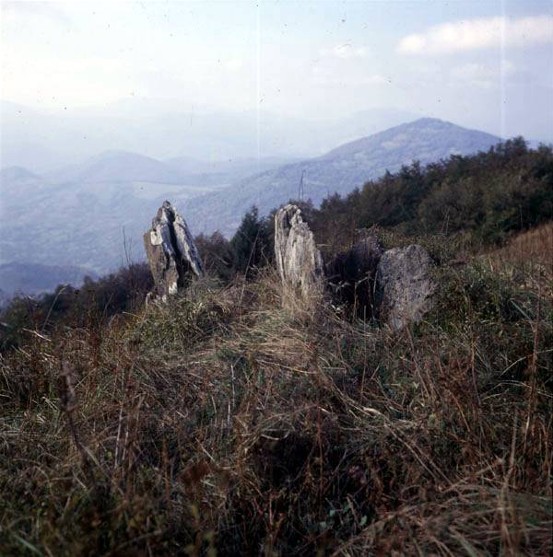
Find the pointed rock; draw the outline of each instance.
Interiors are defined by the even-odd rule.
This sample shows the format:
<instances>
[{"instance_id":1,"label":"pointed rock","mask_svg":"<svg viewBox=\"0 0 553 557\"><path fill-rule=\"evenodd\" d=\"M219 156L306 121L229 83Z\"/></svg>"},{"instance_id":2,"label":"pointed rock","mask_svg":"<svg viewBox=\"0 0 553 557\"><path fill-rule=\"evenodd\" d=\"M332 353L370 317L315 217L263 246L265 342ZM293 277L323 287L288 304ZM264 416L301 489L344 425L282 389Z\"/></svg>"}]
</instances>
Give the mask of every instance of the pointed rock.
<instances>
[{"instance_id":1,"label":"pointed rock","mask_svg":"<svg viewBox=\"0 0 553 557\"><path fill-rule=\"evenodd\" d=\"M170 295L176 294L179 288L187 285L194 276L202 277L204 273L201 259L189 229L186 223L169 201L165 201L158 211L152 222L152 227L144 236L144 245L155 284L155 294L163 299Z\"/></svg>"},{"instance_id":2,"label":"pointed rock","mask_svg":"<svg viewBox=\"0 0 553 557\"><path fill-rule=\"evenodd\" d=\"M323 262L320 252L316 246L313 234L307 223L303 221L300 210L296 205L288 204L277 211L275 218L275 252L277 268L283 284L283 302L285 306L292 307L296 306L298 299L307 304L307 308L314 309L315 305L321 300L324 289L324 271Z\"/></svg>"}]
</instances>

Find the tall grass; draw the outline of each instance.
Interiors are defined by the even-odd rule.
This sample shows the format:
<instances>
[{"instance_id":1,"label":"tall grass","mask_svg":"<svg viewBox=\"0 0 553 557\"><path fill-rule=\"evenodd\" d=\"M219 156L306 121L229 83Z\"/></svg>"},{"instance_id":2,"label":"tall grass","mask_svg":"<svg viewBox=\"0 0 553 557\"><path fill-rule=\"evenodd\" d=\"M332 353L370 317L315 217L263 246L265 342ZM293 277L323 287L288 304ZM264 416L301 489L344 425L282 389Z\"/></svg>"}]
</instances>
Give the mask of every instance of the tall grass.
<instances>
[{"instance_id":1,"label":"tall grass","mask_svg":"<svg viewBox=\"0 0 553 557\"><path fill-rule=\"evenodd\" d=\"M353 319L344 321L331 306L322 305L310 319L296 317L282 308L278 278L268 269L254 282L237 282L224 289L204 280L166 305L152 305L95 329L58 327L47 334L29 332L27 343L1 356L0 473L0 554L11 555L546 555L551 553L551 472L553 461L551 362L552 343L551 305L525 247L516 256L526 260L518 268L523 280L513 282L511 260L503 251L443 270L436 309L426 322L397 334Z\"/></svg>"}]
</instances>

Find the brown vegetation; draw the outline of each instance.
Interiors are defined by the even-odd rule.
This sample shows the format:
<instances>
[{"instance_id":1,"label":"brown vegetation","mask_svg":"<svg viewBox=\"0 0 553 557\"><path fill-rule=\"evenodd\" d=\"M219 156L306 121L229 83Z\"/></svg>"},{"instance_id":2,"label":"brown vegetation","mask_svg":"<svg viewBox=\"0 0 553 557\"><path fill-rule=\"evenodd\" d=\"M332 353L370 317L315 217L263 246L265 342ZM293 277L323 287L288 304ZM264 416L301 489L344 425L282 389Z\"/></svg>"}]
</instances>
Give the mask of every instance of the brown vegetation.
<instances>
[{"instance_id":1,"label":"brown vegetation","mask_svg":"<svg viewBox=\"0 0 553 557\"><path fill-rule=\"evenodd\" d=\"M323 307L309 320L296 320L280 306L279 281L269 269L250 282L238 280L224 289L205 279L166 305L155 305L112 319L101 326L78 325L29 330L19 348L5 351L0 360L1 413L0 418L0 553L6 555L445 555L548 555L551 551L551 471L553 460L551 397L552 307L533 279L532 266L519 266L523 281L512 282L507 266L497 267L489 257L441 270L442 293L435 313L425 322L398 335L356 320L343 320L332 307Z\"/></svg>"}]
</instances>

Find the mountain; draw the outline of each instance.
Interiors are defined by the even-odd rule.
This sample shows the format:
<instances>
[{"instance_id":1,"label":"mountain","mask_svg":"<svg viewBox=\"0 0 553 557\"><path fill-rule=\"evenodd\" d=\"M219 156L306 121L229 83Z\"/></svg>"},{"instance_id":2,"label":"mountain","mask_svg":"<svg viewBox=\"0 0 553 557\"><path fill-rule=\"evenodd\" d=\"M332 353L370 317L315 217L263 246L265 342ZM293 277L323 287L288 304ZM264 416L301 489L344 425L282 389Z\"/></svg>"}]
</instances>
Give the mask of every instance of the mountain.
<instances>
[{"instance_id":1,"label":"mountain","mask_svg":"<svg viewBox=\"0 0 553 557\"><path fill-rule=\"evenodd\" d=\"M3 212L8 208L15 199L19 203L25 203L25 196L29 195L31 199L45 189L49 189L52 185L47 179L21 166L10 166L0 170L0 219L6 219L8 214ZM0 250L0 264L2 261L2 253Z\"/></svg>"},{"instance_id":2,"label":"mountain","mask_svg":"<svg viewBox=\"0 0 553 557\"><path fill-rule=\"evenodd\" d=\"M61 107L57 109L34 109L6 101L0 101L0 120L2 124L2 146L0 166L22 166L40 174L82 161L106 150L121 150L145 155L161 161L182 156L210 160L242 159L254 155L304 158L308 156L318 156L333 147L355 138L374 133L411 119L417 115L393 109L374 109L339 119L322 118L315 120L280 116L263 110L240 112L209 110L163 99L153 100L135 98L108 105L93 107Z\"/></svg>"},{"instance_id":3,"label":"mountain","mask_svg":"<svg viewBox=\"0 0 553 557\"><path fill-rule=\"evenodd\" d=\"M392 172L399 170L401 166L417 160L424 164L446 158L454 154L465 155L484 150L499 142L500 138L483 132L466 129L448 122L430 118L422 118L346 144L334 149L322 156L266 171L245 179L230 188L191 200L187 205L185 213L195 232L210 232L216 228L227 234L231 234L239 224L245 210L255 204L263 215L292 198L297 199L302 189L304 199L310 199L316 204L335 192L345 194L362 185L367 181L383 175L387 169Z\"/></svg>"},{"instance_id":4,"label":"mountain","mask_svg":"<svg viewBox=\"0 0 553 557\"><path fill-rule=\"evenodd\" d=\"M184 156L167 159L164 162L182 174L206 174L210 173L233 174L240 174L249 175L287 164L295 161L289 158L281 157L264 157L256 158L252 157L244 158L230 158L221 160L206 161Z\"/></svg>"},{"instance_id":5,"label":"mountain","mask_svg":"<svg viewBox=\"0 0 553 557\"><path fill-rule=\"evenodd\" d=\"M232 158L222 160L204 161L185 156L181 157L170 158L164 162L183 176L187 177L189 182L195 179L205 182L220 184L229 184L237 182L249 176L295 162L299 160L288 157Z\"/></svg>"},{"instance_id":6,"label":"mountain","mask_svg":"<svg viewBox=\"0 0 553 557\"><path fill-rule=\"evenodd\" d=\"M77 284L81 283L85 276L89 276L94 279L98 277L93 271L73 266L57 266L27 263L9 263L7 264L0 264L0 290L5 299L20 292L27 294L38 294L54 290L56 286L62 283L66 283Z\"/></svg>"},{"instance_id":7,"label":"mountain","mask_svg":"<svg viewBox=\"0 0 553 557\"><path fill-rule=\"evenodd\" d=\"M25 168L18 166L10 166L0 170L0 183L11 181L28 180L36 180L40 178L34 173Z\"/></svg>"},{"instance_id":8,"label":"mountain","mask_svg":"<svg viewBox=\"0 0 553 557\"><path fill-rule=\"evenodd\" d=\"M142 234L159 205L167 198L179 201L214 190L225 184L207 184L196 178L180 177L178 173L159 161L131 153L109 153L78 165L42 177L23 168L10 167L0 172L0 264L30 263L68 267L84 267L102 273L123 265L131 257L142 259Z\"/></svg>"},{"instance_id":9,"label":"mountain","mask_svg":"<svg viewBox=\"0 0 553 557\"><path fill-rule=\"evenodd\" d=\"M389 170L394 171L416 159L424 163L438 160L454 153L467 154L487 149L500 138L433 119L421 119L340 146L319 157L272 167L282 161L272 159L248 160L233 158L217 162L170 158L162 161L134 153L116 151L106 152L83 163L42 176L22 168L7 168L0 175L0 264L28 263L90 269L99 274L108 272L128 262L144 259L142 237L157 209L166 198L172 201L186 218L194 234L218 230L231 235L253 203L264 213L297 196L303 175L304 199L310 198L316 203L335 191L344 194Z\"/></svg>"},{"instance_id":10,"label":"mountain","mask_svg":"<svg viewBox=\"0 0 553 557\"><path fill-rule=\"evenodd\" d=\"M109 182L124 182L141 181L153 183L176 184L182 183L182 177L180 172L169 165L150 157L130 152L113 150L104 152L81 163L47 175L52 179L59 182L68 181L88 183Z\"/></svg>"}]
</instances>

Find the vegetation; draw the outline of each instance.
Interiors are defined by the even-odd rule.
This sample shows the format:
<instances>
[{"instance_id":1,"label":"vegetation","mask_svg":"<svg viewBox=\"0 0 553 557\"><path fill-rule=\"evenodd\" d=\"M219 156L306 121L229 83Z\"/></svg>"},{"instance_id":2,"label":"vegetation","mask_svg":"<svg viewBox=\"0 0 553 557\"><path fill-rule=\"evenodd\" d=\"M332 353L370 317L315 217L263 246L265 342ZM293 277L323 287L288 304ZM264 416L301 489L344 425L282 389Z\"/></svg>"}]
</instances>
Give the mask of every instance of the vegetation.
<instances>
[{"instance_id":1,"label":"vegetation","mask_svg":"<svg viewBox=\"0 0 553 557\"><path fill-rule=\"evenodd\" d=\"M47 333L57 327L103 327L113 316L126 312L131 312L143 304L146 294L153 288L153 280L147 264L131 264L119 271L97 280L85 277L83 284L79 289L69 285L59 285L54 292L35 298L21 295L14 298L1 313L0 352L9 348L14 348L26 343L25 338L34 332Z\"/></svg>"},{"instance_id":2,"label":"vegetation","mask_svg":"<svg viewBox=\"0 0 553 557\"><path fill-rule=\"evenodd\" d=\"M551 259L552 225L543 209L548 193L541 185L548 168L544 161L542 178L536 177L538 164L528 167L535 181L525 186L526 200L542 195L539 207L521 201L523 220L507 218L509 203L456 231L453 242L435 235L440 220L419 220L425 205L445 184L428 186L432 170L413 167L386 177L400 200L407 197L406 182L421 179L427 192L392 221L378 220L385 244L411 241L414 233L446 264L437 268L440 291L433 313L422 323L396 334L354 318L347 320L330 305L321 305L315 315L293 316L281 308L279 279L261 255L252 274L239 267L235 253L250 254L268 224L253 210L244 218L241 235L249 249L216 235L202 239L215 277L199 281L166 304L138 305L130 295L147 291L146 270L138 267L84 286L79 292L62 289L37 301L18 299L4 313L3 349L0 353L0 554L5 555L423 555L548 555L552 552L553 381L553 267ZM368 187L344 200L330 199L320 211L304 206L319 227L331 204L345 208L341 215L350 219L354 196L370 196ZM550 150L524 152L519 160L550 160ZM460 233L471 237L471 252L466 252ZM453 159L434 168L437 174L454 164ZM376 224L367 217L351 223ZM359 219L369 205L357 207ZM472 183L479 183L478 171L474 169Z\"/></svg>"},{"instance_id":3,"label":"vegetation","mask_svg":"<svg viewBox=\"0 0 553 557\"><path fill-rule=\"evenodd\" d=\"M522 138L516 138L473 156L457 156L423 167L416 161L395 174L387 173L379 180L369 182L344 198L336 194L324 200L319 211L314 211L312 222L321 243L334 249L336 245L351 242L357 229L376 225L398 231L409 236L439 235L443 237L461 239L466 247L481 249L483 245L501 244L514 232L528 229L553 219L553 152L551 147L541 146L535 150L529 149Z\"/></svg>"}]
</instances>

